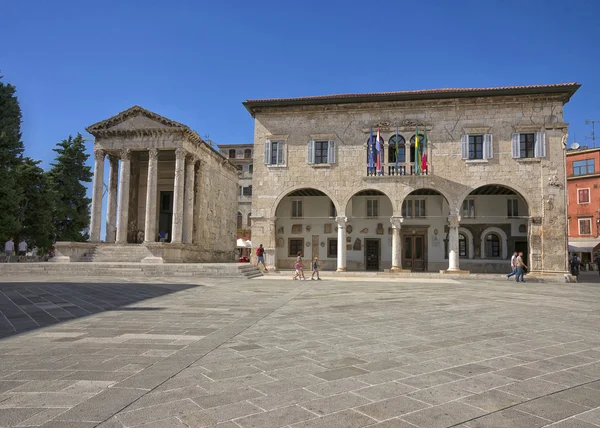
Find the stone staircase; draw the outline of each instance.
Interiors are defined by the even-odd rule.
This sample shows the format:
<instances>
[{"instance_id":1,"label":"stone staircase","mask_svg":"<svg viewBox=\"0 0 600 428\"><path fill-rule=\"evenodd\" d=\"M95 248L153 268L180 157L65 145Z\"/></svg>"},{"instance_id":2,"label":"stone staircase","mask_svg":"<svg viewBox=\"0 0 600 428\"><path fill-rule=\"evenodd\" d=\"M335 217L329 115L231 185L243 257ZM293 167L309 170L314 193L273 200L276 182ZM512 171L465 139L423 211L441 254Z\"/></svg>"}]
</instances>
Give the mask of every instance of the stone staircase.
<instances>
[{"instance_id":1,"label":"stone staircase","mask_svg":"<svg viewBox=\"0 0 600 428\"><path fill-rule=\"evenodd\" d=\"M153 255L144 245L126 244L120 245L114 244L109 246L99 245L89 250L84 256L80 258L79 262L116 262L120 263L125 262L139 262L146 257Z\"/></svg>"},{"instance_id":2,"label":"stone staircase","mask_svg":"<svg viewBox=\"0 0 600 428\"><path fill-rule=\"evenodd\" d=\"M0 276L21 276L25 275L44 276L55 276L84 277L88 276L111 277L173 277L214 278L231 278L250 279L263 276L259 269L248 263L176 263L149 264L129 262L89 262L55 263L8 263L0 264Z\"/></svg>"}]
</instances>

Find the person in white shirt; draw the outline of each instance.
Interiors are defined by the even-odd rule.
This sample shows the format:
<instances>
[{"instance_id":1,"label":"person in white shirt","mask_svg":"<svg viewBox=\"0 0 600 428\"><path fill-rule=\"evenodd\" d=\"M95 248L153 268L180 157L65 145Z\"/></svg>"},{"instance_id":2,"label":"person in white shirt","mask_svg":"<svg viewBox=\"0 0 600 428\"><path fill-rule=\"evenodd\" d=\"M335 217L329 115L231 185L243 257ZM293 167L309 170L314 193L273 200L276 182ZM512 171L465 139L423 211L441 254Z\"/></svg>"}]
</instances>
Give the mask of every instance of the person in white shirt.
<instances>
[{"instance_id":1,"label":"person in white shirt","mask_svg":"<svg viewBox=\"0 0 600 428\"><path fill-rule=\"evenodd\" d=\"M517 271L516 266L516 260L518 256L518 252L514 252L512 257L511 258L511 267L512 271L510 274L506 275L507 279L508 279L512 276L516 275Z\"/></svg>"},{"instance_id":2,"label":"person in white shirt","mask_svg":"<svg viewBox=\"0 0 600 428\"><path fill-rule=\"evenodd\" d=\"M19 256L26 256L28 244L27 243L25 240L23 240L18 244Z\"/></svg>"},{"instance_id":3,"label":"person in white shirt","mask_svg":"<svg viewBox=\"0 0 600 428\"><path fill-rule=\"evenodd\" d=\"M12 238L8 238L10 239L5 243L5 249L6 261L9 262L10 262L10 257L12 257L14 250L14 243Z\"/></svg>"}]
</instances>

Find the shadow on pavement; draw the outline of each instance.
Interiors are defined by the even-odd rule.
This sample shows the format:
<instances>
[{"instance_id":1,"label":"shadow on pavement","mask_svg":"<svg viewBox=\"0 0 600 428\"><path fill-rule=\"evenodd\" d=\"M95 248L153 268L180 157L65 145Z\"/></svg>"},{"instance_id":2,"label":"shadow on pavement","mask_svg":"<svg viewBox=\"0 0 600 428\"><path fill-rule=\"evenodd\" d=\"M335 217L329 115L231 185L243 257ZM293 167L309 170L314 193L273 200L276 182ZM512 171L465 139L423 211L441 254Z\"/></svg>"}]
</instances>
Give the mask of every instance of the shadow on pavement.
<instances>
[{"instance_id":1,"label":"shadow on pavement","mask_svg":"<svg viewBox=\"0 0 600 428\"><path fill-rule=\"evenodd\" d=\"M117 310L122 311L155 311L163 309L159 307L124 307L144 300L166 295L194 287L196 285L180 284L89 283L24 283L0 283L0 339L21 333L105 311Z\"/></svg>"}]
</instances>

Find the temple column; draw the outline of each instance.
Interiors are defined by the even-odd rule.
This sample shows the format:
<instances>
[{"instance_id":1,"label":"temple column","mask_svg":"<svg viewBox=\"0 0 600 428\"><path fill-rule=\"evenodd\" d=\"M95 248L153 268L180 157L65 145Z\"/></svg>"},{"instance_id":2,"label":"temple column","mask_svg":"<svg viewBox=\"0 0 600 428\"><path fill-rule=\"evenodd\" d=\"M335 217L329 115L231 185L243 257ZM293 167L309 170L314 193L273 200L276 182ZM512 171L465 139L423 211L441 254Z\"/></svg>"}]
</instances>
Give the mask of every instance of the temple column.
<instances>
[{"instance_id":1,"label":"temple column","mask_svg":"<svg viewBox=\"0 0 600 428\"><path fill-rule=\"evenodd\" d=\"M183 234L183 242L187 244L193 244L194 207L195 177L195 158L191 157L186 158L184 202Z\"/></svg>"},{"instance_id":2,"label":"temple column","mask_svg":"<svg viewBox=\"0 0 600 428\"><path fill-rule=\"evenodd\" d=\"M158 149L148 149L149 158L148 163L147 186L144 233L144 242L147 243L156 241L157 231L156 233L157 221L157 189L158 167Z\"/></svg>"},{"instance_id":3,"label":"temple column","mask_svg":"<svg viewBox=\"0 0 600 428\"><path fill-rule=\"evenodd\" d=\"M94 165L93 186L91 210L90 231L90 242L100 242L102 208L103 187L104 183L104 165L105 151L98 149L94 149L94 156L95 161Z\"/></svg>"},{"instance_id":4,"label":"temple column","mask_svg":"<svg viewBox=\"0 0 600 428\"><path fill-rule=\"evenodd\" d=\"M401 230L401 226L404 219L403 217L391 217L390 221L392 225L392 271L401 271L402 269L401 259L402 255Z\"/></svg>"},{"instance_id":5,"label":"temple column","mask_svg":"<svg viewBox=\"0 0 600 428\"><path fill-rule=\"evenodd\" d=\"M118 198L117 215L118 221L117 225L116 240L117 243L127 243L128 222L129 206L130 181L131 171L131 149L123 149L121 152L121 165L119 173L118 194Z\"/></svg>"},{"instance_id":6,"label":"temple column","mask_svg":"<svg viewBox=\"0 0 600 428\"><path fill-rule=\"evenodd\" d=\"M109 163L109 175L108 192L107 205L106 228L106 233L105 242L110 243L114 243L116 239L117 200L118 182L119 167L118 162L119 161L117 157L109 155L108 157Z\"/></svg>"},{"instance_id":7,"label":"temple column","mask_svg":"<svg viewBox=\"0 0 600 428\"><path fill-rule=\"evenodd\" d=\"M346 216L339 216L335 218L338 225L337 250L337 272L346 272L346 224L347 220L348 220Z\"/></svg>"},{"instance_id":8,"label":"temple column","mask_svg":"<svg viewBox=\"0 0 600 428\"><path fill-rule=\"evenodd\" d=\"M185 164L186 151L182 148L175 149L176 158L174 184L173 209L172 236L171 243L182 244L183 226L184 196Z\"/></svg>"},{"instance_id":9,"label":"temple column","mask_svg":"<svg viewBox=\"0 0 600 428\"><path fill-rule=\"evenodd\" d=\"M451 214L448 218L449 229L448 240L448 252L449 264L448 271L459 271L459 224L461 219L460 215L456 214Z\"/></svg>"}]
</instances>

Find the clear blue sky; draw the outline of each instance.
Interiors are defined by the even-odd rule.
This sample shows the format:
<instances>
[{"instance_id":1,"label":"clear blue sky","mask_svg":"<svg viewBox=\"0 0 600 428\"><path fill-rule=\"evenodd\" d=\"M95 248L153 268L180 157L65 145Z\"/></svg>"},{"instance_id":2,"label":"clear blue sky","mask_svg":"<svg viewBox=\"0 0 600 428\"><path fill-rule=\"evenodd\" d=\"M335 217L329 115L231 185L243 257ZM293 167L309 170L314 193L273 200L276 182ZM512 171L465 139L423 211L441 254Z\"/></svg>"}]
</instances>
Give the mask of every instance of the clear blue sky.
<instances>
[{"instance_id":1,"label":"clear blue sky","mask_svg":"<svg viewBox=\"0 0 600 428\"><path fill-rule=\"evenodd\" d=\"M570 142L574 134L581 143L592 128L584 124L586 119L600 119L600 29L600 0L509 0L331 1L327 0L279 1L109 0L98 1L64 0L5 0L0 7L0 69L5 81L16 85L23 114L23 137L27 155L43 160L46 168L54 156L52 148L60 140L136 104L183 123L220 144L253 142L253 121L241 104L245 99L451 87L478 87L554 83L576 81L584 84L565 109L565 119L571 123Z\"/></svg>"}]
</instances>

